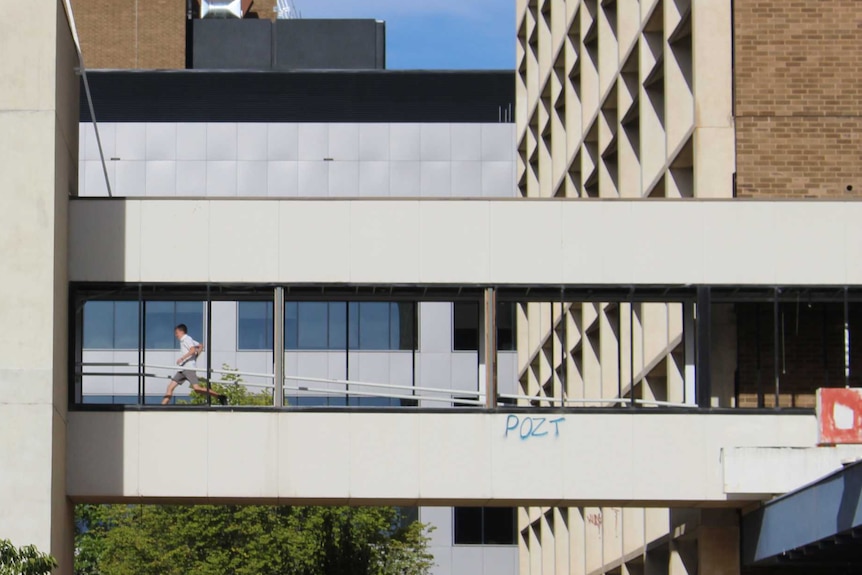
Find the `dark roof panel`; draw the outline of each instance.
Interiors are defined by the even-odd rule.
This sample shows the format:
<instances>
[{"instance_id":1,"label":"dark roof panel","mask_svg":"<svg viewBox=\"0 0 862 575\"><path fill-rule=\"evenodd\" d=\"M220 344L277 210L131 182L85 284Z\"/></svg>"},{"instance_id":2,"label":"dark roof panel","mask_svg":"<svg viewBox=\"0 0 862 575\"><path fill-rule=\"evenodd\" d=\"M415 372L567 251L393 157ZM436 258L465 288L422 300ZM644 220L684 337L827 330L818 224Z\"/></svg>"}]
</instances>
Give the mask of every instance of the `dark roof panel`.
<instances>
[{"instance_id":1,"label":"dark roof panel","mask_svg":"<svg viewBox=\"0 0 862 575\"><path fill-rule=\"evenodd\" d=\"M514 105L515 77L513 71L331 71L286 73L242 71L89 71L88 75L97 119L101 122L425 122L484 123L510 120ZM90 114L82 91L81 104L81 121L90 121Z\"/></svg>"}]
</instances>

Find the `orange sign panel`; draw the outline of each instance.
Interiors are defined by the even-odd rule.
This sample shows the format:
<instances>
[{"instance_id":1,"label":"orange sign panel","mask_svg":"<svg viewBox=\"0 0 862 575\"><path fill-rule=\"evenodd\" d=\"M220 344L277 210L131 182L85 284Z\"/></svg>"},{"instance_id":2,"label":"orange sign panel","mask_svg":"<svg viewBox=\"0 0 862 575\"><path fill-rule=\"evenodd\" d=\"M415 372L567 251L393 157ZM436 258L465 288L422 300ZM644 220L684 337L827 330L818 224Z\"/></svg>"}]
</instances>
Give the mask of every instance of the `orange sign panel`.
<instances>
[{"instance_id":1,"label":"orange sign panel","mask_svg":"<svg viewBox=\"0 0 862 575\"><path fill-rule=\"evenodd\" d=\"M854 388L822 388L817 390L817 416L819 432L818 441L819 445L854 444L862 444L862 389Z\"/></svg>"}]
</instances>

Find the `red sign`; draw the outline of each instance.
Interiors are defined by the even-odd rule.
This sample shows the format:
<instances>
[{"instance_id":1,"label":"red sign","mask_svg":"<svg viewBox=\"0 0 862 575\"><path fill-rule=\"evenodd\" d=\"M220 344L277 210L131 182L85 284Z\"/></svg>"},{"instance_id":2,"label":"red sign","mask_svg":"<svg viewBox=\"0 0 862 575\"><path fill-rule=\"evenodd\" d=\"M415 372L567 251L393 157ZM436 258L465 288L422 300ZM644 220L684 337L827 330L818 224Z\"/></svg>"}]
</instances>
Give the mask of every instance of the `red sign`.
<instances>
[{"instance_id":1,"label":"red sign","mask_svg":"<svg viewBox=\"0 0 862 575\"><path fill-rule=\"evenodd\" d=\"M817 390L818 445L862 444L862 389L854 388L822 388Z\"/></svg>"}]
</instances>

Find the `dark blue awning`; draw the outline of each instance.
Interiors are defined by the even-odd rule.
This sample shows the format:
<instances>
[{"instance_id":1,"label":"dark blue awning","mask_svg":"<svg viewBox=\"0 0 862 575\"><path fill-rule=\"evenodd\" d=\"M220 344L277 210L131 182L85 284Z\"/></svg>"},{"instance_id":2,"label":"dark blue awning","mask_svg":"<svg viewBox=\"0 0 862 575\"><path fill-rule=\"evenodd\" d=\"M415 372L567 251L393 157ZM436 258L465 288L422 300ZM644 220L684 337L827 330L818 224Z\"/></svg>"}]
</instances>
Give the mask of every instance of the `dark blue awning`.
<instances>
[{"instance_id":1,"label":"dark blue awning","mask_svg":"<svg viewBox=\"0 0 862 575\"><path fill-rule=\"evenodd\" d=\"M769 502L759 509L742 518L743 565L795 564L807 565L862 565L862 479L862 461L848 466L809 485Z\"/></svg>"}]
</instances>

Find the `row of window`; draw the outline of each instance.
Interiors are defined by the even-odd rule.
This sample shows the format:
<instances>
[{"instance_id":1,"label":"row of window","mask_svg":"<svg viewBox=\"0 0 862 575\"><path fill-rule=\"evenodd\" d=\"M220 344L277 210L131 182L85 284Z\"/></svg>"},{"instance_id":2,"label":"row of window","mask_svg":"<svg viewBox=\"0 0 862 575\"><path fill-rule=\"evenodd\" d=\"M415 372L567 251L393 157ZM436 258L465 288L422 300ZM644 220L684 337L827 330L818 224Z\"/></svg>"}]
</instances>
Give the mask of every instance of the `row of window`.
<instances>
[{"instance_id":1,"label":"row of window","mask_svg":"<svg viewBox=\"0 0 862 575\"><path fill-rule=\"evenodd\" d=\"M285 302L285 350L414 350L418 347L416 303L408 302ZM83 320L83 341L85 349L136 349L139 343L140 323L139 303L135 301L87 301L84 307ZM187 324L190 335L199 340L203 339L204 309L200 302L147 301L144 305L144 329L145 349L175 349L178 345L173 335L174 325ZM237 348L241 350L273 350L273 302L244 302L237 305ZM457 351L478 351L481 332L479 304L458 302L453 305L453 349ZM515 350L515 328L514 305L500 303L497 313L497 342L499 350Z\"/></svg>"},{"instance_id":2,"label":"row of window","mask_svg":"<svg viewBox=\"0 0 862 575\"><path fill-rule=\"evenodd\" d=\"M465 545L514 545L517 541L517 513L515 508L491 507L455 507L454 512L454 543Z\"/></svg>"}]
</instances>

